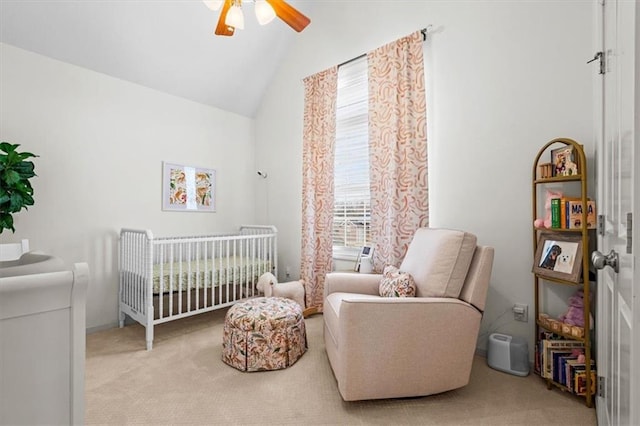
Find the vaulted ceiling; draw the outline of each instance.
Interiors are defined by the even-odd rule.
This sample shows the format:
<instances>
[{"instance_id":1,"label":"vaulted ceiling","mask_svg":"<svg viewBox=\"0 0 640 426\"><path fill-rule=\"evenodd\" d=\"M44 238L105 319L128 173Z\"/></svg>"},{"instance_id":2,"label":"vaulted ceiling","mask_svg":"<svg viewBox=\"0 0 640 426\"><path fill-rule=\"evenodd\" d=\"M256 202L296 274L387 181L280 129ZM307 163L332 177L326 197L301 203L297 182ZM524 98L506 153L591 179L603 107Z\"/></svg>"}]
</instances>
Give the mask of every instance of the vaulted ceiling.
<instances>
[{"instance_id":1,"label":"vaulted ceiling","mask_svg":"<svg viewBox=\"0 0 640 426\"><path fill-rule=\"evenodd\" d=\"M253 15L253 4L245 1L245 29L237 31L233 37L213 36L219 13L209 10L202 1L98 0L47 1L43 0L0 0L0 41L30 51L167 93L250 117L254 116L266 89L289 45L298 34L278 19L265 26L260 26ZM313 26L312 5L309 1L289 1L289 3L311 18Z\"/></svg>"}]
</instances>

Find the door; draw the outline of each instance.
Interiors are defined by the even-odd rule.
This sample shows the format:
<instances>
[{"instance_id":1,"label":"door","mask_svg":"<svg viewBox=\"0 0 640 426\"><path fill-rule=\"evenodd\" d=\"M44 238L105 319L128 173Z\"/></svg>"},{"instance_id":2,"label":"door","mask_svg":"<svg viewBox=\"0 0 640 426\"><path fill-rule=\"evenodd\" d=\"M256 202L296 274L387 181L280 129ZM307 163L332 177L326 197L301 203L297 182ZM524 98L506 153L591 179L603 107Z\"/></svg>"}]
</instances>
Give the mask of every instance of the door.
<instances>
[{"instance_id":1,"label":"door","mask_svg":"<svg viewBox=\"0 0 640 426\"><path fill-rule=\"evenodd\" d=\"M634 142L638 142L638 124L634 115L638 99L636 68L637 47L635 36L640 8L634 0L604 0L602 22L604 62L602 136L597 145L597 204L604 229L598 232L598 245L600 253L594 252L592 258L595 267L599 267L597 291L597 373L603 378L596 401L598 421L599 425L640 425L640 418L638 385L640 372L638 348L639 333L638 284L634 284L634 275L638 275L634 267L634 246L638 248L637 239L632 240L632 223L636 216L633 195L634 185L639 188L637 166L634 156Z\"/></svg>"}]
</instances>

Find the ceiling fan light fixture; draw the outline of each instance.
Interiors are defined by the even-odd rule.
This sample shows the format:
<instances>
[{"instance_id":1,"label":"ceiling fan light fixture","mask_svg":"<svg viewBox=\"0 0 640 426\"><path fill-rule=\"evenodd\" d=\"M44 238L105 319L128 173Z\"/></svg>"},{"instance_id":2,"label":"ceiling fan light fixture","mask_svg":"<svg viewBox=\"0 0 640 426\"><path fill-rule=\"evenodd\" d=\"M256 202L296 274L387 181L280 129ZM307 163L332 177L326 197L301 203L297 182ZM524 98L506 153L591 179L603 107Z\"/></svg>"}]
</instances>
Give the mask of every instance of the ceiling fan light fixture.
<instances>
[{"instance_id":1,"label":"ceiling fan light fixture","mask_svg":"<svg viewBox=\"0 0 640 426\"><path fill-rule=\"evenodd\" d=\"M236 4L232 4L234 5L230 7L226 16L225 23L228 27L229 26L233 27L237 29L244 29L244 16L241 7Z\"/></svg>"},{"instance_id":2,"label":"ceiling fan light fixture","mask_svg":"<svg viewBox=\"0 0 640 426\"><path fill-rule=\"evenodd\" d=\"M260 25L265 25L271 22L276 16L276 14L273 8L267 1L263 0L255 0L255 11L256 17Z\"/></svg>"},{"instance_id":3,"label":"ceiling fan light fixture","mask_svg":"<svg viewBox=\"0 0 640 426\"><path fill-rule=\"evenodd\" d=\"M203 0L203 3L210 9L214 11L216 11L220 9L224 2L224 0Z\"/></svg>"}]
</instances>

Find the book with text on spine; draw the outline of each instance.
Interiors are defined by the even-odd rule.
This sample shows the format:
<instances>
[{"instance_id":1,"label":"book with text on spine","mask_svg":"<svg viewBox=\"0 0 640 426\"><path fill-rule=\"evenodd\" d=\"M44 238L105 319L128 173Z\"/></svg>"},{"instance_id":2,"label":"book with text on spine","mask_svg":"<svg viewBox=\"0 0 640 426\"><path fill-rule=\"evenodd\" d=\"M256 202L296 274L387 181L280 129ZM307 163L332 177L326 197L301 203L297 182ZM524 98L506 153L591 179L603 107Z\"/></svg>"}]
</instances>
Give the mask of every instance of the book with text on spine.
<instances>
[{"instance_id":1,"label":"book with text on spine","mask_svg":"<svg viewBox=\"0 0 640 426\"><path fill-rule=\"evenodd\" d=\"M582 199L578 197L562 197L560 203L560 229L569 229L569 213L568 215L569 210L567 206L569 201L579 201Z\"/></svg>"},{"instance_id":2,"label":"book with text on spine","mask_svg":"<svg viewBox=\"0 0 640 426\"><path fill-rule=\"evenodd\" d=\"M543 340L541 370L542 376L546 378L553 379L553 360L551 351L564 350L570 352L573 348L584 349L584 342L575 340L566 340L562 339L560 340Z\"/></svg>"},{"instance_id":3,"label":"book with text on spine","mask_svg":"<svg viewBox=\"0 0 640 426\"><path fill-rule=\"evenodd\" d=\"M567 218L567 229L582 229L582 218L583 210L582 201L568 201L566 207L568 217ZM596 229L596 210L595 201L588 200L586 205L587 211L587 224L586 229Z\"/></svg>"},{"instance_id":4,"label":"book with text on spine","mask_svg":"<svg viewBox=\"0 0 640 426\"><path fill-rule=\"evenodd\" d=\"M577 395L585 396L587 391L586 376L586 371L584 370L582 371L576 371L574 379L574 393ZM590 392L593 396L596 391L596 371L592 369L590 372L591 378L591 388Z\"/></svg>"},{"instance_id":5,"label":"book with text on spine","mask_svg":"<svg viewBox=\"0 0 640 426\"><path fill-rule=\"evenodd\" d=\"M560 207L561 199L559 198L555 198L551 199L551 210L551 228L560 228Z\"/></svg>"}]
</instances>

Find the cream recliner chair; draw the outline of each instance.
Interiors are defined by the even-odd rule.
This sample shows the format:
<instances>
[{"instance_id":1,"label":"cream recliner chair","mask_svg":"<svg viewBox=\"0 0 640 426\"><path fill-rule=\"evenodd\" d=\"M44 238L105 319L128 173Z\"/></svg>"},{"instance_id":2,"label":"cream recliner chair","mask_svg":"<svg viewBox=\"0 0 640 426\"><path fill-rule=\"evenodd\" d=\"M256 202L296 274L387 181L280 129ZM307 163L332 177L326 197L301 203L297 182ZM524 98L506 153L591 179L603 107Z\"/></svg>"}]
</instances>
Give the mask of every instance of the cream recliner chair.
<instances>
[{"instance_id":1,"label":"cream recliner chair","mask_svg":"<svg viewBox=\"0 0 640 426\"><path fill-rule=\"evenodd\" d=\"M476 245L476 236L463 231L429 228L420 228L416 232L400 267L401 271L411 273L416 285L416 297L379 297L379 286L382 274L327 273L324 292L324 337L327 354L344 401L421 396L438 393L462 387L468 384L493 263L494 250L490 247Z\"/></svg>"}]
</instances>

